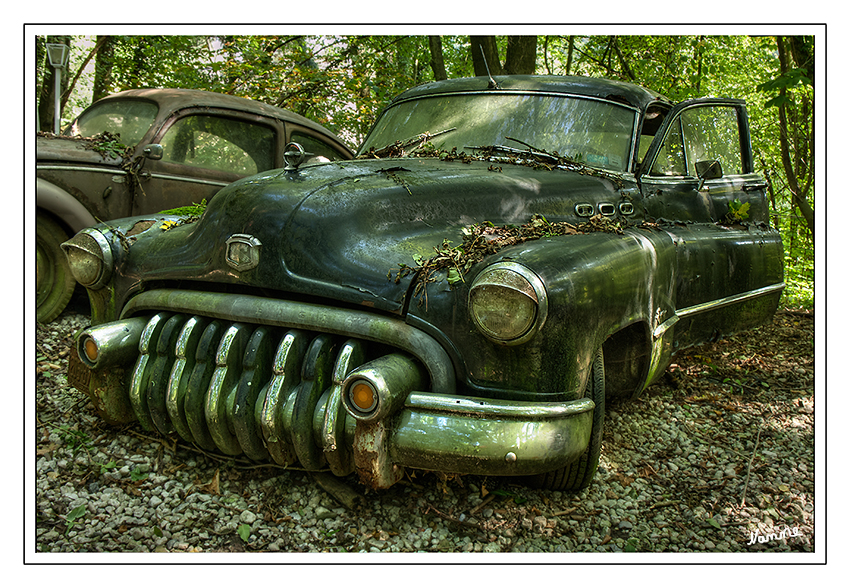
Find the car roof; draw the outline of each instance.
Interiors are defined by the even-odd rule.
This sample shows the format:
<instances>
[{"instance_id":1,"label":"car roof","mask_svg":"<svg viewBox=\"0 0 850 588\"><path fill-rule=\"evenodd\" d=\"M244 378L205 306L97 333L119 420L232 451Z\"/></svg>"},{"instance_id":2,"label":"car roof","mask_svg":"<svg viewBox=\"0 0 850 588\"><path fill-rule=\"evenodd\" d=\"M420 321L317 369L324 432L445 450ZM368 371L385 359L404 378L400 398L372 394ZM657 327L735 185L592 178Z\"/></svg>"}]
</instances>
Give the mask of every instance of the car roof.
<instances>
[{"instance_id":1,"label":"car roof","mask_svg":"<svg viewBox=\"0 0 850 588\"><path fill-rule=\"evenodd\" d=\"M513 91L568 94L606 99L626 104L642 110L650 103L661 102L672 104L671 100L660 94L634 84L601 78L576 76L518 75L516 76L494 76L499 88L490 91ZM488 91L489 85L489 77L481 77L452 79L427 83L413 88L397 96L390 105L413 98L434 94L479 91Z\"/></svg>"},{"instance_id":2,"label":"car roof","mask_svg":"<svg viewBox=\"0 0 850 588\"><path fill-rule=\"evenodd\" d=\"M193 107L223 108L296 123L333 137L342 145L346 146L345 142L335 134L325 127L314 121L291 111L247 98L240 97L202 90L189 89L145 88L122 91L105 97L97 102L119 99L142 99L155 102L163 109L170 111Z\"/></svg>"}]
</instances>

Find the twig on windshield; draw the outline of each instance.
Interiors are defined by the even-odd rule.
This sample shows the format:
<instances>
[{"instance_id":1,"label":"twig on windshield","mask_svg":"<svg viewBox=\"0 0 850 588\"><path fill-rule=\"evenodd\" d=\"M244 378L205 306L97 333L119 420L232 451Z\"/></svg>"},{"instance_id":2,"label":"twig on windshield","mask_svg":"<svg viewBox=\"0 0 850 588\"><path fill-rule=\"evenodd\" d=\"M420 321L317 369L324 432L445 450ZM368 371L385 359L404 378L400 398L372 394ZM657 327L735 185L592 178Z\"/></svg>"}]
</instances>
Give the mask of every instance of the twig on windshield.
<instances>
[{"instance_id":1,"label":"twig on windshield","mask_svg":"<svg viewBox=\"0 0 850 588\"><path fill-rule=\"evenodd\" d=\"M515 138L506 136L505 139L519 143L527 147L533 151L544 154L549 155L549 153L544 150L539 149L525 142Z\"/></svg>"},{"instance_id":2,"label":"twig on windshield","mask_svg":"<svg viewBox=\"0 0 850 588\"><path fill-rule=\"evenodd\" d=\"M387 157L393 158L398 157L404 157L420 148L434 138L441 135L454 131L457 127L452 128L432 133L421 133L403 141L397 141L382 148L378 149L371 148L369 152L359 157L377 158L379 159Z\"/></svg>"}]
</instances>

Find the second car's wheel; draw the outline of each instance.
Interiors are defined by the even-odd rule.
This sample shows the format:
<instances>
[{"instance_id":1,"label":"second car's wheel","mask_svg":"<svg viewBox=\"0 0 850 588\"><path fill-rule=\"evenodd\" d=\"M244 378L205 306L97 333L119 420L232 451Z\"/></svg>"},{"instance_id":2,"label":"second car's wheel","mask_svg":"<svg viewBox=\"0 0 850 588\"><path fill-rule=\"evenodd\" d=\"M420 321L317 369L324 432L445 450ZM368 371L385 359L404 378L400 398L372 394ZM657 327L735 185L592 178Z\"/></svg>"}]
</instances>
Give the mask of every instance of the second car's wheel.
<instances>
[{"instance_id":1,"label":"second car's wheel","mask_svg":"<svg viewBox=\"0 0 850 588\"><path fill-rule=\"evenodd\" d=\"M595 404L592 419L592 427L588 446L578 459L558 470L532 477L530 481L533 485L543 488L554 490L579 491L589 486L596 472L601 452L602 442L602 435L605 411L605 391L604 370L602 350L600 349L596 354L593 361L583 397L592 399Z\"/></svg>"},{"instance_id":2,"label":"second car's wheel","mask_svg":"<svg viewBox=\"0 0 850 588\"><path fill-rule=\"evenodd\" d=\"M67 234L59 224L47 215L41 212L37 212L36 221L36 257L37 291L37 322L46 323L52 321L64 310L73 294L76 282L71 273L65 256L60 248L60 244L68 239Z\"/></svg>"}]
</instances>

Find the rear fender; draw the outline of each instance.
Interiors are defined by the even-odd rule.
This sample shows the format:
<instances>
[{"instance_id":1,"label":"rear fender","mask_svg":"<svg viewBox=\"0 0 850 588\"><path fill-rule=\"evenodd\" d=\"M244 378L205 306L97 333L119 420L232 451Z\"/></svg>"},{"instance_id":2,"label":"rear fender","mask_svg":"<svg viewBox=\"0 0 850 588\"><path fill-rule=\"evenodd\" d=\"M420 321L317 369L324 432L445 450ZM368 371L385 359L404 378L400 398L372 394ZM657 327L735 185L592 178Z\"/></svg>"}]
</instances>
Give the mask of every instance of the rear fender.
<instances>
[{"instance_id":1,"label":"rear fender","mask_svg":"<svg viewBox=\"0 0 850 588\"><path fill-rule=\"evenodd\" d=\"M37 207L51 212L68 226L72 234L97 223L94 217L79 201L66 191L51 183L41 178L37 178L36 195L36 203Z\"/></svg>"}]
</instances>

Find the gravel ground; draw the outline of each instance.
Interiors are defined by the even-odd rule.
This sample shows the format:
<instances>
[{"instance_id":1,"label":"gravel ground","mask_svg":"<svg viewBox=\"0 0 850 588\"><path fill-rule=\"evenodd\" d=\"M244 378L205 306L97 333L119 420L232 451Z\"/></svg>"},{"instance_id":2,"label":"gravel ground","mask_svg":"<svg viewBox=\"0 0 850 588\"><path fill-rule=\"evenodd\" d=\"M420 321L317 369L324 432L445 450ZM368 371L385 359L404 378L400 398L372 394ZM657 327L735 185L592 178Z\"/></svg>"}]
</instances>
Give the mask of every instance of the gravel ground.
<instances>
[{"instance_id":1,"label":"gravel ground","mask_svg":"<svg viewBox=\"0 0 850 588\"><path fill-rule=\"evenodd\" d=\"M664 378L635 401L608 406L601 464L592 487L578 494L530 489L508 479L412 472L389 491L369 492L352 477L341 480L347 490L357 493L357 505L344 506L311 473L257 465L205 454L174 439L160 439L133 425L118 429L107 427L96 416L86 397L68 386L64 376L72 333L88 323L85 316L69 310L50 326L37 328L36 354L35 501L28 495L27 513L34 514L34 542L26 545L24 554L51 561L44 553L93 552L273 552L291 554L314 552L366 552L467 554L496 552L749 553L806 552L815 553L814 315L780 311L772 324L725 341L695 348L679 356Z\"/></svg>"}]
</instances>

